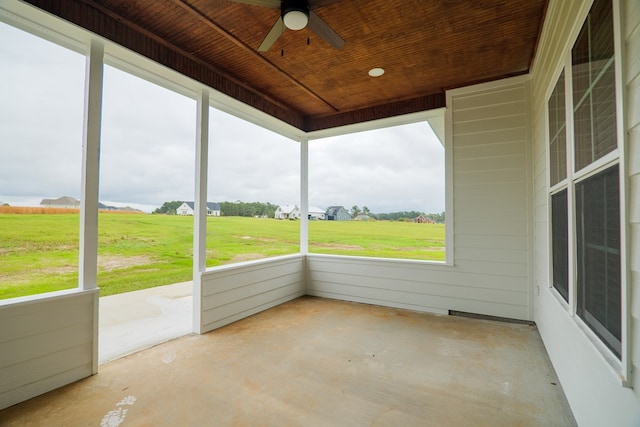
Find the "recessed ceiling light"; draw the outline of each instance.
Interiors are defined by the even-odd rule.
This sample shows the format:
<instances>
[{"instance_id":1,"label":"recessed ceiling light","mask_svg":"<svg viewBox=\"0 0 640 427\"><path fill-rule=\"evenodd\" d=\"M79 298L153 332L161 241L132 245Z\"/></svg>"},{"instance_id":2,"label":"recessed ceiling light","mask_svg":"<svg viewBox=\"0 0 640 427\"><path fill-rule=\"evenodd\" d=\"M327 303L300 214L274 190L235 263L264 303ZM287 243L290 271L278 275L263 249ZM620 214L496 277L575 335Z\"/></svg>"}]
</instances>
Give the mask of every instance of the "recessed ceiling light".
<instances>
[{"instance_id":1,"label":"recessed ceiling light","mask_svg":"<svg viewBox=\"0 0 640 427\"><path fill-rule=\"evenodd\" d=\"M368 74L372 77L378 77L383 75L385 71L384 70L383 68L373 68L369 70Z\"/></svg>"}]
</instances>

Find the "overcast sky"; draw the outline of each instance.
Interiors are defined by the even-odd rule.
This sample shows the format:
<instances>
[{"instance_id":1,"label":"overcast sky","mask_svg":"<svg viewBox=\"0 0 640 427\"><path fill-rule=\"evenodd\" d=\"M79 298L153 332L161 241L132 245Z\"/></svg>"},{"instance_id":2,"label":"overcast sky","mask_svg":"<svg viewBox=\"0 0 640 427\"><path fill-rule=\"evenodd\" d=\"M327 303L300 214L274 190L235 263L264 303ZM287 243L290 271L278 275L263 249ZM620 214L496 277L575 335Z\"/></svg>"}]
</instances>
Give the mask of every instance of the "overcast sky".
<instances>
[{"instance_id":1,"label":"overcast sky","mask_svg":"<svg viewBox=\"0 0 640 427\"><path fill-rule=\"evenodd\" d=\"M0 23L0 201L16 205L38 205L42 198L55 198L66 195L78 198L80 194L84 73L84 57ZM119 205L129 205L149 211L170 200L194 200L195 101L107 66L105 70L101 151L100 201ZM309 201L312 206L344 205L348 209L355 204L377 213L408 210L439 213L444 210L444 150L426 122L309 142ZM299 144L286 138L216 110L212 109L210 131L209 201L258 201L279 204L299 204Z\"/></svg>"}]
</instances>

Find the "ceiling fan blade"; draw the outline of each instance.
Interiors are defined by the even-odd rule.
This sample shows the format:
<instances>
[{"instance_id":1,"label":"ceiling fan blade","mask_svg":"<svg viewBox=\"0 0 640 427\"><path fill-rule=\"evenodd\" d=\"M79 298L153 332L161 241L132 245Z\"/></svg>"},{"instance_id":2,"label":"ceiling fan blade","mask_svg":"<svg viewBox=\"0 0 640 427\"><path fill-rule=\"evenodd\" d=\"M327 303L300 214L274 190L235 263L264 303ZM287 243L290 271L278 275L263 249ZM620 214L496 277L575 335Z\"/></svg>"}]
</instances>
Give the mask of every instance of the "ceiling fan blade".
<instances>
[{"instance_id":1,"label":"ceiling fan blade","mask_svg":"<svg viewBox=\"0 0 640 427\"><path fill-rule=\"evenodd\" d=\"M338 49L342 47L346 42L332 29L321 19L318 15L311 11L309 14L309 18L308 27L315 32L322 38L334 47Z\"/></svg>"},{"instance_id":2,"label":"ceiling fan blade","mask_svg":"<svg viewBox=\"0 0 640 427\"><path fill-rule=\"evenodd\" d=\"M236 3L240 3L252 5L265 7L269 8L280 9L281 4L280 0L227 0Z\"/></svg>"},{"instance_id":3,"label":"ceiling fan blade","mask_svg":"<svg viewBox=\"0 0 640 427\"><path fill-rule=\"evenodd\" d=\"M258 51L262 52L266 52L275 42L280 36L283 32L285 27L283 21L281 17L279 17L271 29L265 37L258 49Z\"/></svg>"}]
</instances>

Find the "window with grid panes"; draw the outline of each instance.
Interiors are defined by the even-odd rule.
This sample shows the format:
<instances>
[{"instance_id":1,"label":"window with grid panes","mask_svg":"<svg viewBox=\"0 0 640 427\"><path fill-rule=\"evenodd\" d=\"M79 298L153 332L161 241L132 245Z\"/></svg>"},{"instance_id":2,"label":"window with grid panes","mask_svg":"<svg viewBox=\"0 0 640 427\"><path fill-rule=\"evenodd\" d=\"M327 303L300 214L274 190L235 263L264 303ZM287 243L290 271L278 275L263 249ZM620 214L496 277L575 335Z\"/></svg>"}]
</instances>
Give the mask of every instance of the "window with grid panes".
<instances>
[{"instance_id":1,"label":"window with grid panes","mask_svg":"<svg viewBox=\"0 0 640 427\"><path fill-rule=\"evenodd\" d=\"M553 286L566 301L569 302L568 271L568 252L569 248L568 229L568 209L567 190L566 188L551 196L551 204L552 240L553 244L552 249L552 282Z\"/></svg>"},{"instance_id":2,"label":"window with grid panes","mask_svg":"<svg viewBox=\"0 0 640 427\"><path fill-rule=\"evenodd\" d=\"M548 102L549 138L549 171L551 218L552 285L565 300L575 309L575 313L617 357L621 358L621 327L622 309L620 199L619 166L617 124L613 13L611 0L595 0L572 49L570 69L562 72ZM566 122L572 119L573 131L567 139ZM571 154L573 160L567 169L567 153ZM565 87L571 88L571 92L565 98ZM573 229L573 241L569 239L569 229ZM573 268L575 272L572 278L569 273Z\"/></svg>"},{"instance_id":3,"label":"window with grid panes","mask_svg":"<svg viewBox=\"0 0 640 427\"><path fill-rule=\"evenodd\" d=\"M558 185L567 178L566 123L565 92L565 79L563 70L550 97L548 104L549 136L549 157L550 183L551 187ZM552 282L553 286L567 302L568 300L568 249L567 190L564 186L561 190L551 195L552 255Z\"/></svg>"}]
</instances>

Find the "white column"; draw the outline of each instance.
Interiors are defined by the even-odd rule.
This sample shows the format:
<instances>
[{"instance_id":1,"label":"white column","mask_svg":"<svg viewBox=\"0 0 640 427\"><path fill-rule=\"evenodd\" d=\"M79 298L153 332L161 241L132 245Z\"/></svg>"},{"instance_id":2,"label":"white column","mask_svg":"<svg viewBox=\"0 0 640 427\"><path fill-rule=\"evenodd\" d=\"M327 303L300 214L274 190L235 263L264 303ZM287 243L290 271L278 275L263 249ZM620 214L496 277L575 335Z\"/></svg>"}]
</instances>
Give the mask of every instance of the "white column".
<instances>
[{"instance_id":1,"label":"white column","mask_svg":"<svg viewBox=\"0 0 640 427\"><path fill-rule=\"evenodd\" d=\"M196 135L195 178L195 201L193 261L193 333L202 333L201 275L206 269L206 236L207 206L208 148L209 124L209 91L204 87L200 92L197 102Z\"/></svg>"},{"instance_id":2,"label":"white column","mask_svg":"<svg viewBox=\"0 0 640 427\"><path fill-rule=\"evenodd\" d=\"M453 198L454 194L454 167L453 158L454 152L453 147L454 143L453 138L453 102L451 92L446 92L446 109L444 114L445 126L444 144L445 152L445 262L449 265L454 265L454 202Z\"/></svg>"},{"instance_id":3,"label":"white column","mask_svg":"<svg viewBox=\"0 0 640 427\"><path fill-rule=\"evenodd\" d=\"M300 233L300 253L304 255L308 255L308 209L309 205L308 200L308 140L305 136L300 143L300 190L301 210Z\"/></svg>"},{"instance_id":4,"label":"white column","mask_svg":"<svg viewBox=\"0 0 640 427\"><path fill-rule=\"evenodd\" d=\"M95 289L97 285L98 218L99 176L102 101L103 77L103 65L104 47L101 41L92 40L86 62L83 140L82 176L80 202L79 289Z\"/></svg>"}]
</instances>

